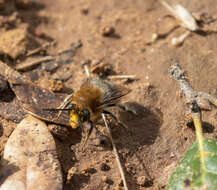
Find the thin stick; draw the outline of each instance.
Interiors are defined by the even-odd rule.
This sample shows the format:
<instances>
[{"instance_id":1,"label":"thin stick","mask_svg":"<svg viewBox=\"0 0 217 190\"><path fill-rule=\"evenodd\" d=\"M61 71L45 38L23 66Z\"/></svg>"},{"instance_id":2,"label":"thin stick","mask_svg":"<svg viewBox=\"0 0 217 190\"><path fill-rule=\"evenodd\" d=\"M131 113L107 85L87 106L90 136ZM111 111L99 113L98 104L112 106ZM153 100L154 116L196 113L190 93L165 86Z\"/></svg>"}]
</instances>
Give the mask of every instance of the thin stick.
<instances>
[{"instance_id":1,"label":"thin stick","mask_svg":"<svg viewBox=\"0 0 217 190\"><path fill-rule=\"evenodd\" d=\"M112 75L107 77L110 79L134 79L137 77L134 75Z\"/></svg>"},{"instance_id":2,"label":"thin stick","mask_svg":"<svg viewBox=\"0 0 217 190\"><path fill-rule=\"evenodd\" d=\"M18 71L30 69L30 68L39 64L43 62L50 61L54 60L55 58L51 56L45 56L47 57L35 58L31 61L23 62L19 64L16 66L16 70L18 70Z\"/></svg>"},{"instance_id":3,"label":"thin stick","mask_svg":"<svg viewBox=\"0 0 217 190\"><path fill-rule=\"evenodd\" d=\"M124 187L125 190L128 190L128 188L124 172L123 168L122 168L120 160L117 149L114 142L112 137L110 128L109 127L104 114L102 112L102 117L106 127L108 131L111 142L112 143L113 151L115 155L116 159L119 169L121 176L123 181Z\"/></svg>"},{"instance_id":4,"label":"thin stick","mask_svg":"<svg viewBox=\"0 0 217 190\"><path fill-rule=\"evenodd\" d=\"M46 43L39 47L33 50L29 51L26 55L26 56L30 56L35 54L46 48L50 46L55 45L56 42L55 41L53 42Z\"/></svg>"}]
</instances>

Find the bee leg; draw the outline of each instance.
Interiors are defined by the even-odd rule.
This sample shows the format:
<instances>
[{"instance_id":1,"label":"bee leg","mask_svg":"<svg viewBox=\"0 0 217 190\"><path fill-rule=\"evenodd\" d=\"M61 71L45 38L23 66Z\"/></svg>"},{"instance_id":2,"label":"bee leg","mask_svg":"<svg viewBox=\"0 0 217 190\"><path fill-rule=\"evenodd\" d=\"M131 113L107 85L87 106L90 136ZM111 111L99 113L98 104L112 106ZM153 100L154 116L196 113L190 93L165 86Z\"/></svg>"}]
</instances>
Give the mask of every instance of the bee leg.
<instances>
[{"instance_id":1,"label":"bee leg","mask_svg":"<svg viewBox=\"0 0 217 190\"><path fill-rule=\"evenodd\" d=\"M106 110L103 110L103 114L108 115L110 115L112 119L113 119L120 125L126 129L128 129L128 127L122 122L112 113Z\"/></svg>"},{"instance_id":2,"label":"bee leg","mask_svg":"<svg viewBox=\"0 0 217 190\"><path fill-rule=\"evenodd\" d=\"M70 102L73 95L73 94L74 93L70 94L65 98L63 102L58 108L58 109L63 109L67 107L67 106ZM57 118L57 121L62 113L62 110L60 110L58 113L56 120Z\"/></svg>"},{"instance_id":3,"label":"bee leg","mask_svg":"<svg viewBox=\"0 0 217 190\"><path fill-rule=\"evenodd\" d=\"M86 143L90 136L93 130L93 126L94 128L93 123L91 123L91 126L86 135L84 141L82 145L82 152L83 150L83 149L86 144Z\"/></svg>"}]
</instances>

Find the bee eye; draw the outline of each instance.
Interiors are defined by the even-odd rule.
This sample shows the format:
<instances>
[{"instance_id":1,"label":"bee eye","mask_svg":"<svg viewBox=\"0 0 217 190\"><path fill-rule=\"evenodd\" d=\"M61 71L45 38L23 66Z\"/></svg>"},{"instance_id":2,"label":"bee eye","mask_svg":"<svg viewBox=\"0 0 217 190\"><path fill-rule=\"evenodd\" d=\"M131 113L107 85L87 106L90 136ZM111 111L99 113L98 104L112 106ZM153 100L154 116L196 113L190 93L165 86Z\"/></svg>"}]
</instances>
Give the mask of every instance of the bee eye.
<instances>
[{"instance_id":1,"label":"bee eye","mask_svg":"<svg viewBox=\"0 0 217 190\"><path fill-rule=\"evenodd\" d=\"M85 109L81 112L83 112L83 121L89 121L90 119L90 114L89 110Z\"/></svg>"}]
</instances>

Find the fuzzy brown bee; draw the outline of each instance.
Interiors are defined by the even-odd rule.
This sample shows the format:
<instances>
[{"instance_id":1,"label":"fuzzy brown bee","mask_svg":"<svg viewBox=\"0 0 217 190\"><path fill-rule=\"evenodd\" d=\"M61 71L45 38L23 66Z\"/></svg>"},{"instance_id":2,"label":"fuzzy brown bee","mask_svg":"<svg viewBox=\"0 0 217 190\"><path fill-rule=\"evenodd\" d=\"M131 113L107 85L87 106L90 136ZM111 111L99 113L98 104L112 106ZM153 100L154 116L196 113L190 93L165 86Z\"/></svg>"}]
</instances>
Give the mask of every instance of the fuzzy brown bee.
<instances>
[{"instance_id":1,"label":"fuzzy brown bee","mask_svg":"<svg viewBox=\"0 0 217 190\"><path fill-rule=\"evenodd\" d=\"M102 113L111 115L110 116L117 121L118 121L116 117L110 112L105 108L116 106L120 99L122 97L128 94L130 90L126 88L112 84L111 82L97 78L88 78L81 86L79 90L72 95L65 99L64 103L58 108L62 111L65 110L70 110L70 124L72 128L77 128L79 125L83 130L83 126L89 128L89 132L86 136L84 143L85 144L91 132L93 127L102 117ZM62 113L60 111L59 115ZM119 123L123 125L120 121Z\"/></svg>"}]
</instances>

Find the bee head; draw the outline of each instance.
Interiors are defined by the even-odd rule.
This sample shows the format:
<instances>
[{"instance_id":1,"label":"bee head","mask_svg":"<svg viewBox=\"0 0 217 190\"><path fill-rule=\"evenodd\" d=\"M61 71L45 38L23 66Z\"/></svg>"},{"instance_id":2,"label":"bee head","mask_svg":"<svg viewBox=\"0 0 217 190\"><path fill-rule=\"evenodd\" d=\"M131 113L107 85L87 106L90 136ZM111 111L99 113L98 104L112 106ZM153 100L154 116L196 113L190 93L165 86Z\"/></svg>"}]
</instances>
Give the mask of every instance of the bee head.
<instances>
[{"instance_id":1,"label":"bee head","mask_svg":"<svg viewBox=\"0 0 217 190\"><path fill-rule=\"evenodd\" d=\"M83 109L80 114L81 121L83 122L87 121L88 123L90 120L90 113L88 109Z\"/></svg>"},{"instance_id":2,"label":"bee head","mask_svg":"<svg viewBox=\"0 0 217 190\"><path fill-rule=\"evenodd\" d=\"M85 122L90 122L90 111L88 109L84 109L80 110L77 108L76 110L75 106L70 112L70 124L72 128L76 128L81 125Z\"/></svg>"}]
</instances>

